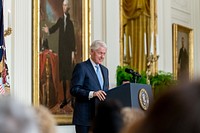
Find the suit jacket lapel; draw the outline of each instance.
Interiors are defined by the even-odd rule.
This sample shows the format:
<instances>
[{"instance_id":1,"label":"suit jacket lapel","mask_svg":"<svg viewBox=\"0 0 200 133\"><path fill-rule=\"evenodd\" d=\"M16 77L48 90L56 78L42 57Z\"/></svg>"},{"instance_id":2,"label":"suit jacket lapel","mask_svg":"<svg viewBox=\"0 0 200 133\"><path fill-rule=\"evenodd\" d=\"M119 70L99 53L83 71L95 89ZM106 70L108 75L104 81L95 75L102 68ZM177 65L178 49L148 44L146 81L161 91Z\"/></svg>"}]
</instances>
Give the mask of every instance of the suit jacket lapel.
<instances>
[{"instance_id":1,"label":"suit jacket lapel","mask_svg":"<svg viewBox=\"0 0 200 133\"><path fill-rule=\"evenodd\" d=\"M86 62L88 66L88 68L91 73L91 74L95 80L97 85L101 88L100 85L98 78L92 64L89 59L86 61ZM101 70L102 70L102 69L101 68Z\"/></svg>"}]
</instances>

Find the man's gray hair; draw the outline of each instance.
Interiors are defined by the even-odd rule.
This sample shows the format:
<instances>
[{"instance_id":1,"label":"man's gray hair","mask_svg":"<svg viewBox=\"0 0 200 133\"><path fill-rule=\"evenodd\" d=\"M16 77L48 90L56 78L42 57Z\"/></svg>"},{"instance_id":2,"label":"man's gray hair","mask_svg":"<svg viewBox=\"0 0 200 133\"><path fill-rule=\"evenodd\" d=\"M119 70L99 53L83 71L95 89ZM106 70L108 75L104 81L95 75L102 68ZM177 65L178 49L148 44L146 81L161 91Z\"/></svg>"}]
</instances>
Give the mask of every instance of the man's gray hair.
<instances>
[{"instance_id":1,"label":"man's gray hair","mask_svg":"<svg viewBox=\"0 0 200 133\"><path fill-rule=\"evenodd\" d=\"M106 43L100 40L97 40L93 41L90 47L90 50L96 50L101 47L108 49L107 48Z\"/></svg>"},{"instance_id":2,"label":"man's gray hair","mask_svg":"<svg viewBox=\"0 0 200 133\"><path fill-rule=\"evenodd\" d=\"M62 1L68 4L70 2L68 0L64 0Z\"/></svg>"}]
</instances>

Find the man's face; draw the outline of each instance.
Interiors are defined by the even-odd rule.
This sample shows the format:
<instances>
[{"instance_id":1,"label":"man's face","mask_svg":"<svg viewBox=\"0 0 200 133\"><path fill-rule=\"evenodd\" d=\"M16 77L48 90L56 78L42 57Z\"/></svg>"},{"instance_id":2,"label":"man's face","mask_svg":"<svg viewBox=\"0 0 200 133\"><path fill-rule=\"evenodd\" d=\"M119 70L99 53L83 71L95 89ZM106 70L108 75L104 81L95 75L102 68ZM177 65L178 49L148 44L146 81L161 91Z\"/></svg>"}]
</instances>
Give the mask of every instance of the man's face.
<instances>
[{"instance_id":1,"label":"man's face","mask_svg":"<svg viewBox=\"0 0 200 133\"><path fill-rule=\"evenodd\" d=\"M67 13L69 6L68 2L67 2L64 0L63 3L63 12L66 13Z\"/></svg>"},{"instance_id":2,"label":"man's face","mask_svg":"<svg viewBox=\"0 0 200 133\"><path fill-rule=\"evenodd\" d=\"M91 50L91 59L97 64L101 64L103 61L105 57L105 55L107 51L107 49L103 47L101 47L96 50Z\"/></svg>"}]
</instances>

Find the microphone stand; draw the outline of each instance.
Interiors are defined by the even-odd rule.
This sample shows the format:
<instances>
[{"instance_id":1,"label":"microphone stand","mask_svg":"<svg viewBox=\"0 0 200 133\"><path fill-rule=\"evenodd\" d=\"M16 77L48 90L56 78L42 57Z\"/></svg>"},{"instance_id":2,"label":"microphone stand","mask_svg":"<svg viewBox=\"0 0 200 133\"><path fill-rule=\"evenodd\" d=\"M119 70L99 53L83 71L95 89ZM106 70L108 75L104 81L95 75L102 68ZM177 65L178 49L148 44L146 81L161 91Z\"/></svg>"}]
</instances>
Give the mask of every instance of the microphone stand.
<instances>
[{"instance_id":1,"label":"microphone stand","mask_svg":"<svg viewBox=\"0 0 200 133\"><path fill-rule=\"evenodd\" d=\"M136 80L134 72L132 75L132 83L136 83Z\"/></svg>"},{"instance_id":2,"label":"microphone stand","mask_svg":"<svg viewBox=\"0 0 200 133\"><path fill-rule=\"evenodd\" d=\"M132 83L137 83L137 82L141 76L142 75L140 75L136 73L132 73L132 77L133 75L132 79Z\"/></svg>"}]
</instances>

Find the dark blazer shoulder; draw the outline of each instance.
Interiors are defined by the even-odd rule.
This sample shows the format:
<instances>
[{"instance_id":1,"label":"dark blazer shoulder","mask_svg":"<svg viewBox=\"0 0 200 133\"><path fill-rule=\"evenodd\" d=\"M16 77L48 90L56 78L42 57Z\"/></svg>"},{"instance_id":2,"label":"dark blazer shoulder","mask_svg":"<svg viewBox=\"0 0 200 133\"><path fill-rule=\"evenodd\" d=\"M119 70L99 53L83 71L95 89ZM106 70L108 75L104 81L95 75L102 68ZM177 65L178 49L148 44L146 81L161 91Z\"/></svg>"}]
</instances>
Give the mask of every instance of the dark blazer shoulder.
<instances>
[{"instance_id":1,"label":"dark blazer shoulder","mask_svg":"<svg viewBox=\"0 0 200 133\"><path fill-rule=\"evenodd\" d=\"M76 64L75 68L81 68L84 67L82 68L87 67L93 66L92 65L89 59L87 60Z\"/></svg>"},{"instance_id":2,"label":"dark blazer shoulder","mask_svg":"<svg viewBox=\"0 0 200 133\"><path fill-rule=\"evenodd\" d=\"M91 64L90 60L88 58L88 60L78 63L76 64L78 65L82 65L80 66L84 65Z\"/></svg>"},{"instance_id":3,"label":"dark blazer shoulder","mask_svg":"<svg viewBox=\"0 0 200 133\"><path fill-rule=\"evenodd\" d=\"M108 71L107 67L103 66L105 65L100 64L100 67L105 70Z\"/></svg>"}]
</instances>

